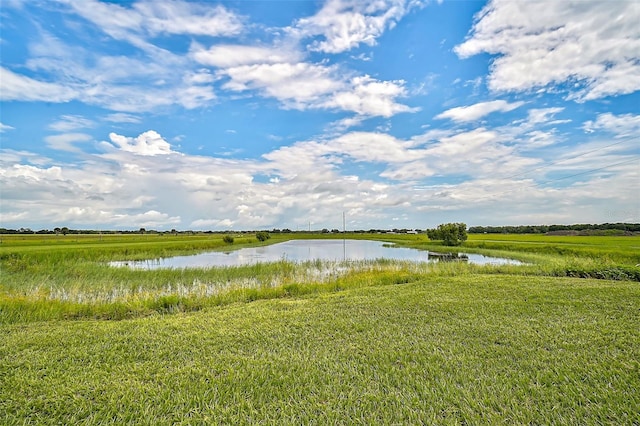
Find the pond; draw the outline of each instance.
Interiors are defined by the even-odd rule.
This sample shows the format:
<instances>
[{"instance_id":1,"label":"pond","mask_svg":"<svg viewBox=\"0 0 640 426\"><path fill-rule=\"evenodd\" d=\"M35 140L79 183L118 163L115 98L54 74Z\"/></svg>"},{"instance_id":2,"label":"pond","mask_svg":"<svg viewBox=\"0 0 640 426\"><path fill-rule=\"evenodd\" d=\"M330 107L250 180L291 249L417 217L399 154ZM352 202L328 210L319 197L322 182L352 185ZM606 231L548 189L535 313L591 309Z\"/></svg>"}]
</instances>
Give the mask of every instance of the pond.
<instances>
[{"instance_id":1,"label":"pond","mask_svg":"<svg viewBox=\"0 0 640 426\"><path fill-rule=\"evenodd\" d=\"M185 256L181 256L141 261L118 261L110 262L110 266L126 266L137 269L183 268L203 268L246 265L250 264L272 262L284 260L292 262L300 262L317 260L328 261L361 261L383 259L417 262L454 261L463 261L476 264L521 264L521 262L511 259L491 257L476 254L456 253L437 253L414 249L393 246L379 241L361 240L293 240L266 246L245 248L223 252L217 251Z\"/></svg>"}]
</instances>

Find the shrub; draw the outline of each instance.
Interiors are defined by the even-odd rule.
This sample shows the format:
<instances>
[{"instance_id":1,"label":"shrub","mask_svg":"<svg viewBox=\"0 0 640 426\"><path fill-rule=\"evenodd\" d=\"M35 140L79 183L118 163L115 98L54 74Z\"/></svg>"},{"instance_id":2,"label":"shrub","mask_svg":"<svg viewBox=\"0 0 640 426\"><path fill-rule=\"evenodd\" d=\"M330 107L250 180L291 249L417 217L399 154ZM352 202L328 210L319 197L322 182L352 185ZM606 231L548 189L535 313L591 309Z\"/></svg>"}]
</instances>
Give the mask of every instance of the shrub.
<instances>
[{"instance_id":1,"label":"shrub","mask_svg":"<svg viewBox=\"0 0 640 426\"><path fill-rule=\"evenodd\" d=\"M234 240L234 238L233 237L229 235L225 235L223 238L223 241L228 244L233 244Z\"/></svg>"},{"instance_id":2,"label":"shrub","mask_svg":"<svg viewBox=\"0 0 640 426\"><path fill-rule=\"evenodd\" d=\"M265 241L270 238L270 234L267 232L260 231L262 232L256 232L256 237L258 240L259 241Z\"/></svg>"}]
</instances>

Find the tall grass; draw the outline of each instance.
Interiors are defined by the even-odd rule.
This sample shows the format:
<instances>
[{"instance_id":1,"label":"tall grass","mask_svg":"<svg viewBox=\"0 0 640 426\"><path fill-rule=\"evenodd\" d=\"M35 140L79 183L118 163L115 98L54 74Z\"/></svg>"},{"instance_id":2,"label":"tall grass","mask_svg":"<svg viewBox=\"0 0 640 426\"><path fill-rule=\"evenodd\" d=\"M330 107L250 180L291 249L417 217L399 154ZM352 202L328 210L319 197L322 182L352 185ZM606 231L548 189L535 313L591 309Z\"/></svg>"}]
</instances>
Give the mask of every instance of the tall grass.
<instances>
[{"instance_id":1,"label":"tall grass","mask_svg":"<svg viewBox=\"0 0 640 426\"><path fill-rule=\"evenodd\" d=\"M377 261L343 262L313 261L298 264L284 261L236 267L198 269L134 271L123 268L111 268L103 265L79 266L80 275L68 274L70 278L63 282L54 280L33 282L33 277L25 277L22 281L16 280L0 294L0 322L12 322L86 317L97 318L119 319L170 312L198 310L208 306L270 298L299 296L304 294L334 291L365 286L405 283L427 273L452 275L465 269L463 264L449 264L433 265L381 260Z\"/></svg>"}]
</instances>

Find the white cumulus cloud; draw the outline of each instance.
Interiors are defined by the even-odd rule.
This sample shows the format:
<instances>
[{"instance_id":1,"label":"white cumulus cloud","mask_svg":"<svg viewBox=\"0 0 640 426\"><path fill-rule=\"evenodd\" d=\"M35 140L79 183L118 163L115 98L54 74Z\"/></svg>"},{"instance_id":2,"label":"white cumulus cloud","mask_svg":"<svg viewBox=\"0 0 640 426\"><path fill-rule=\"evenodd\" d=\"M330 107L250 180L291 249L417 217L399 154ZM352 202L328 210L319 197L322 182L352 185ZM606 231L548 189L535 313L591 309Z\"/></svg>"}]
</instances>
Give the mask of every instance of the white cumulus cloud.
<instances>
[{"instance_id":1,"label":"white cumulus cloud","mask_svg":"<svg viewBox=\"0 0 640 426\"><path fill-rule=\"evenodd\" d=\"M377 116L390 117L401 112L414 112L418 110L396 102L396 98L408 96L404 81L382 81L376 80L367 75L353 78L350 83L350 87L345 91L340 91L336 93L327 101L326 105L332 107L337 107L343 110L356 112L358 114L364 116Z\"/></svg>"},{"instance_id":2,"label":"white cumulus cloud","mask_svg":"<svg viewBox=\"0 0 640 426\"><path fill-rule=\"evenodd\" d=\"M405 81L379 81L367 75L349 78L341 73L338 67L301 62L299 63L283 63L246 65L220 70L217 74L230 78L222 87L228 90L237 91L257 90L262 96L277 98L285 107L300 109L333 109L354 112L363 117L380 116L389 117L402 112L414 112L418 110L397 102L397 98L406 97Z\"/></svg>"},{"instance_id":3,"label":"white cumulus cloud","mask_svg":"<svg viewBox=\"0 0 640 426\"><path fill-rule=\"evenodd\" d=\"M567 83L566 89L572 99L583 101L631 93L640 89L640 4L636 1L527 1L493 0L487 4L479 14L467 39L454 50L462 59L482 52L498 56L493 60L487 82L490 89L497 91L523 91Z\"/></svg>"},{"instance_id":4,"label":"white cumulus cloud","mask_svg":"<svg viewBox=\"0 0 640 426\"><path fill-rule=\"evenodd\" d=\"M419 3L415 1L397 0L364 1L354 0L328 0L318 13L310 17L299 19L291 30L303 37L322 36L322 40L313 41L309 46L310 50L328 53L337 53L344 52L363 44L371 46L376 44L376 39L382 35L386 30L393 27L415 5Z\"/></svg>"},{"instance_id":5,"label":"white cumulus cloud","mask_svg":"<svg viewBox=\"0 0 640 426\"><path fill-rule=\"evenodd\" d=\"M629 114L615 115L611 113L602 113L597 116L596 120L590 120L584 123L583 128L590 133L599 130L604 130L608 132L613 133L618 137L626 137L630 136L640 138L640 115Z\"/></svg>"},{"instance_id":6,"label":"white cumulus cloud","mask_svg":"<svg viewBox=\"0 0 640 426\"><path fill-rule=\"evenodd\" d=\"M109 135L112 144L123 151L145 156L166 155L174 153L171 149L170 145L160 134L153 130L149 130L134 138L111 133ZM110 145L107 141L105 143Z\"/></svg>"},{"instance_id":7,"label":"white cumulus cloud","mask_svg":"<svg viewBox=\"0 0 640 426\"><path fill-rule=\"evenodd\" d=\"M242 91L251 89L260 91L267 96L276 98L282 101L287 102L299 107L303 107L313 102L319 97L329 94L341 87L341 83L333 77L335 70L330 67L305 63L279 63L269 64L245 65L226 69L220 73L231 78L223 87L229 90Z\"/></svg>"}]
</instances>

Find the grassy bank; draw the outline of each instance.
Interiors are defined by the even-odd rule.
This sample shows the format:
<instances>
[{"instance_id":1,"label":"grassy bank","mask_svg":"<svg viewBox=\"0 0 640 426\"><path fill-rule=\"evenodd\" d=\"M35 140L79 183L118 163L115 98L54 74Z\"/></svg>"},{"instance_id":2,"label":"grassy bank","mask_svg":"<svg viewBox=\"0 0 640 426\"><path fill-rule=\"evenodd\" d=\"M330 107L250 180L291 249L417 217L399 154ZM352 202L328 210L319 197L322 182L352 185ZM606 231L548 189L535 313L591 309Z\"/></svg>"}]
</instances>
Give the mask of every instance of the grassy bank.
<instances>
[{"instance_id":1,"label":"grassy bank","mask_svg":"<svg viewBox=\"0 0 640 426\"><path fill-rule=\"evenodd\" d=\"M149 317L123 321L55 321L1 326L0 334L0 424L86 424L327 424L344 423L367 424L637 424L640 420L640 316L640 292L636 282L471 274L451 277L425 275L404 284L366 287L338 292L208 308L196 313Z\"/></svg>"}]
</instances>

